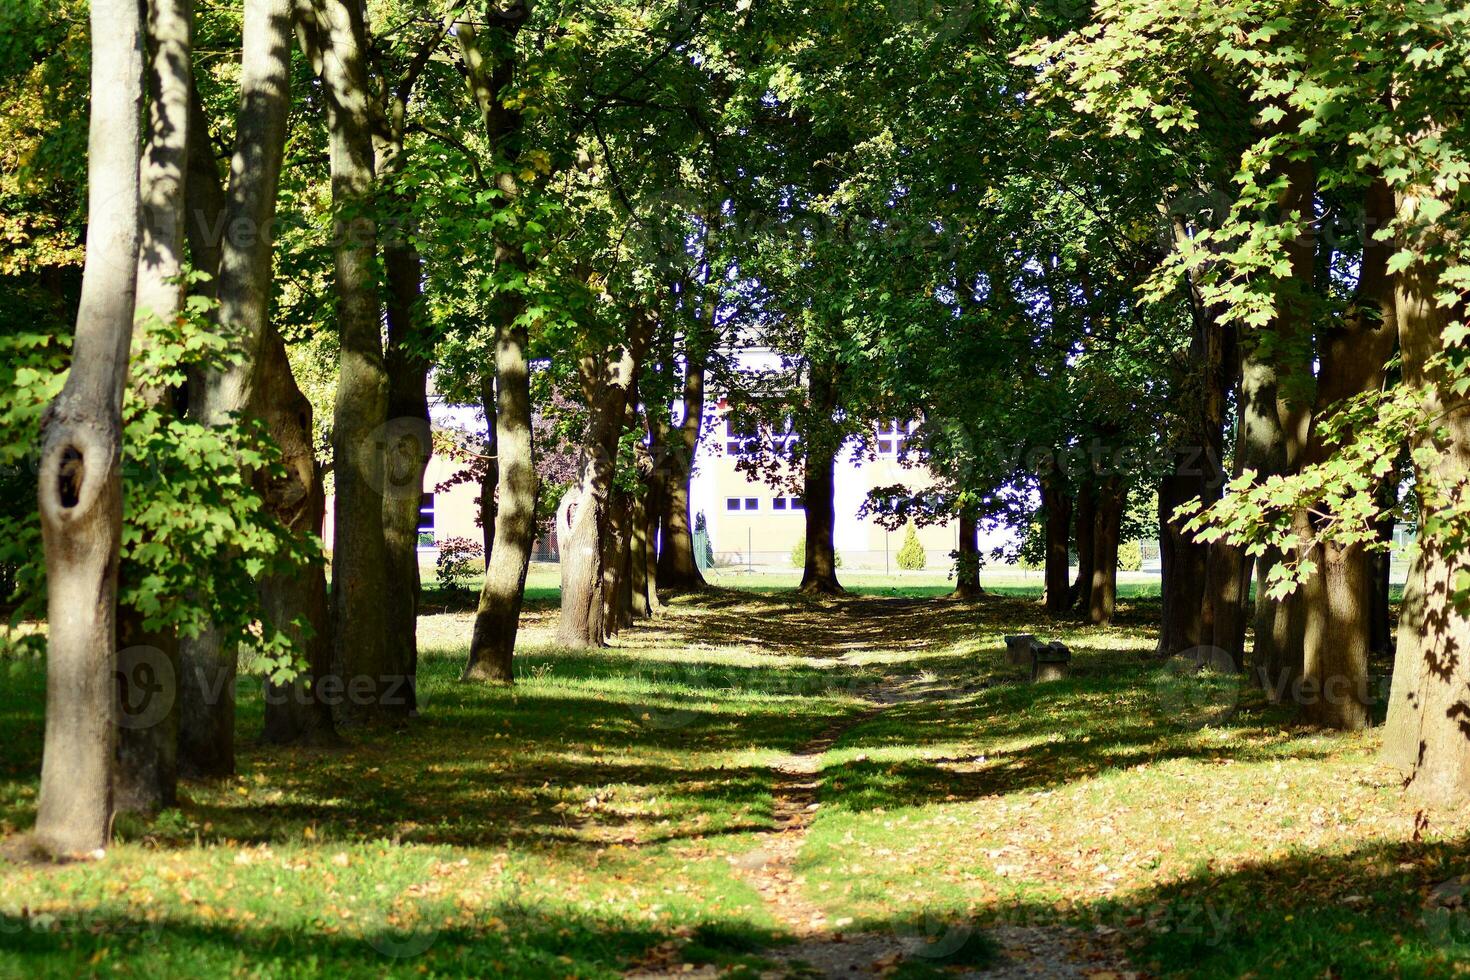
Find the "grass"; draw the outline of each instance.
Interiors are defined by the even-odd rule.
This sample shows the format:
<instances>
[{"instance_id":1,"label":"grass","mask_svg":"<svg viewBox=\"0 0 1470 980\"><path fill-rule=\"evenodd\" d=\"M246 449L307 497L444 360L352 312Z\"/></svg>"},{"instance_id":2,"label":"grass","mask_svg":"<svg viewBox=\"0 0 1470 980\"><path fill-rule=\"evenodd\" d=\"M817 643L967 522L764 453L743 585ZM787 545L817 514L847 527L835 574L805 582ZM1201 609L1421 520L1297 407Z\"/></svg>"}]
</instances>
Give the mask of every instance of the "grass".
<instances>
[{"instance_id":1,"label":"grass","mask_svg":"<svg viewBox=\"0 0 1470 980\"><path fill-rule=\"evenodd\" d=\"M617 976L635 964L709 963L732 975L757 976L788 936L732 860L757 849L773 818L772 763L842 720L852 724L823 759L821 802L798 860L801 894L849 929L964 937L941 958L897 964L895 976L932 976L993 958L1000 926L1074 926L1159 976L1440 976L1470 965L1470 932L1461 912L1425 913L1425 894L1465 870L1470 818L1455 812L1420 813L1404 803L1392 775L1374 767L1375 735L1335 736L1297 728L1285 712L1225 679L1186 684L1149 659L1157 602L1126 598L1113 628L1043 622L1034 600L999 596L965 604L924 598L939 583L871 582L907 593L815 601L769 591L718 590L676 603L605 650L574 654L553 647L554 596L532 594L513 690L458 684L470 616L467 596L429 596L421 626L423 716L404 732L355 733L342 751L281 751L252 743L260 724L258 686L241 683L239 776L185 787L181 805L151 821L124 821L105 862L56 868L0 863L0 976ZM41 736L42 664L0 661L0 834L15 835L33 821ZM1002 634L1021 631L1063 638L1077 653L1071 679L1034 687L1003 661ZM882 683L935 694L868 717L863 699Z\"/></svg>"}]
</instances>

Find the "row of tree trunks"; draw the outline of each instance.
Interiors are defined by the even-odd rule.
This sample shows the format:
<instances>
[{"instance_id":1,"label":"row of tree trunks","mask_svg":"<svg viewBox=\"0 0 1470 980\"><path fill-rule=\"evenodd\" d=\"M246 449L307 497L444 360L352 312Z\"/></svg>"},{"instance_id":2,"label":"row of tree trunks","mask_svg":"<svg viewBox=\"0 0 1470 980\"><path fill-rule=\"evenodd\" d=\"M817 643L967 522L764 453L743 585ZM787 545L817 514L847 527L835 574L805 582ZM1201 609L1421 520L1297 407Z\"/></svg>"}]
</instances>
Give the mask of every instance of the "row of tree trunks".
<instances>
[{"instance_id":1,"label":"row of tree trunks","mask_svg":"<svg viewBox=\"0 0 1470 980\"><path fill-rule=\"evenodd\" d=\"M818 359L809 365L809 406L806 429L802 436L804 460L805 545L803 575L799 587L801 593L819 595L840 595L845 593L836 575L835 528L835 465L842 438L831 427L837 407L837 366L830 361Z\"/></svg>"},{"instance_id":2,"label":"row of tree trunks","mask_svg":"<svg viewBox=\"0 0 1470 980\"><path fill-rule=\"evenodd\" d=\"M57 857L91 853L106 845L111 823L118 698L114 678L116 639L115 605L122 516L121 461L121 412L133 326L136 270L139 251L139 155L143 81L140 6L133 1L93 0L90 12L92 47L86 257L70 374L43 419L38 494L48 581L47 696L41 784L34 838L40 850Z\"/></svg>"},{"instance_id":3,"label":"row of tree trunks","mask_svg":"<svg viewBox=\"0 0 1470 980\"><path fill-rule=\"evenodd\" d=\"M155 324L172 323L183 307L185 173L187 168L190 113L192 46L192 12L189 0L154 0L148 5L146 90L148 95L147 134L140 166L141 243L136 276L135 329L142 328L139 345L149 343L147 331ZM175 804L177 781L178 708L177 704L178 640L174 628L147 630L142 612L122 602L117 613L120 722L114 801L117 812L151 813ZM155 410L170 411L169 391L134 385L140 399ZM123 563L120 572L125 587L130 569ZM157 705L168 706L158 718ZM165 688L153 691L150 681Z\"/></svg>"},{"instance_id":4,"label":"row of tree trunks","mask_svg":"<svg viewBox=\"0 0 1470 980\"><path fill-rule=\"evenodd\" d=\"M214 253L217 245L206 237L211 229L225 228L225 237L217 243L218 271L215 280L217 326L245 356L227 370L207 372L190 391L190 413L203 424L219 425L252 408L258 361L268 328L272 277L272 240L264 231L273 225L289 108L292 19L291 0L247 0L244 11L240 105L228 186L224 195L224 222L212 224L210 184L219 180L208 151L201 110L195 114L197 135L191 142L189 185L191 252L197 269ZM224 776L234 773L234 689L238 652L215 628L206 628L198 637L181 639L179 774L192 777ZM195 238L204 239L202 247L195 247Z\"/></svg>"}]
</instances>

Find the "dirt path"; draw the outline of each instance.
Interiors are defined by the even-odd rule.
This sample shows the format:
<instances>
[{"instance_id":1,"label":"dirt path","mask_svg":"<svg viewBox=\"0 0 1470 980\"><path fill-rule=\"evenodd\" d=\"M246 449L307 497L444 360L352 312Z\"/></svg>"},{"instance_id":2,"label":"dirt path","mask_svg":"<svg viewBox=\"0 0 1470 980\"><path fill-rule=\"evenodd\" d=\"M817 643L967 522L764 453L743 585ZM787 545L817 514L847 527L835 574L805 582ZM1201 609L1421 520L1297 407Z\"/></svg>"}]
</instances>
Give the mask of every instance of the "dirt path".
<instances>
[{"instance_id":1,"label":"dirt path","mask_svg":"<svg viewBox=\"0 0 1470 980\"><path fill-rule=\"evenodd\" d=\"M849 731L899 704L960 698L973 689L911 678L893 679L866 694L867 709L830 725L809 742L773 764L774 827L762 834L759 847L730 861L738 873L760 894L773 918L795 939L792 944L767 950L763 955L780 963L783 969L762 975L769 980L786 977L846 978L884 976L897 971L904 962L927 965L947 976L1010 980L1017 978L1098 979L1132 977L1109 952L1099 950L1089 935L1061 926L1002 926L972 931L968 926L926 921L919 909L911 926L876 932L844 932L850 920L830 921L822 908L807 899L797 862L811 825L821 807L820 793L824 755ZM999 948L1000 954L987 968L945 964L974 938L979 930ZM634 980L717 976L716 968L680 966L635 970L627 975ZM866 600L864 613L882 615L873 600Z\"/></svg>"}]
</instances>

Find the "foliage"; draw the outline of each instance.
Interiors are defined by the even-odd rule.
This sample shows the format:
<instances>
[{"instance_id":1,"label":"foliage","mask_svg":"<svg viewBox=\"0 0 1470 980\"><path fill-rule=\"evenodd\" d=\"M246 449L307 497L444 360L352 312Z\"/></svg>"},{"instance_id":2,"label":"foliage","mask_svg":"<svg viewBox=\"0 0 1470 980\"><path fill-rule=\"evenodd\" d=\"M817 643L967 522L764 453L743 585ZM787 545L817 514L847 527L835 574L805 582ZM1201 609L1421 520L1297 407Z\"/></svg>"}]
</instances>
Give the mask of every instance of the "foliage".
<instances>
[{"instance_id":1,"label":"foliage","mask_svg":"<svg viewBox=\"0 0 1470 980\"><path fill-rule=\"evenodd\" d=\"M1118 551L1118 568L1123 571L1135 572L1141 570L1143 565L1143 556L1141 543L1136 539L1130 539L1120 544Z\"/></svg>"},{"instance_id":2,"label":"foliage","mask_svg":"<svg viewBox=\"0 0 1470 980\"><path fill-rule=\"evenodd\" d=\"M439 587L449 593L465 590L467 581L477 570L476 566L482 564L485 557L483 545L471 539L455 536L439 543L436 559L436 576Z\"/></svg>"},{"instance_id":3,"label":"foliage","mask_svg":"<svg viewBox=\"0 0 1470 980\"><path fill-rule=\"evenodd\" d=\"M914 524L910 523L905 526L905 533L903 542L896 556L896 563L900 569L911 571L921 570L925 567L926 559L925 552L918 538Z\"/></svg>"}]
</instances>

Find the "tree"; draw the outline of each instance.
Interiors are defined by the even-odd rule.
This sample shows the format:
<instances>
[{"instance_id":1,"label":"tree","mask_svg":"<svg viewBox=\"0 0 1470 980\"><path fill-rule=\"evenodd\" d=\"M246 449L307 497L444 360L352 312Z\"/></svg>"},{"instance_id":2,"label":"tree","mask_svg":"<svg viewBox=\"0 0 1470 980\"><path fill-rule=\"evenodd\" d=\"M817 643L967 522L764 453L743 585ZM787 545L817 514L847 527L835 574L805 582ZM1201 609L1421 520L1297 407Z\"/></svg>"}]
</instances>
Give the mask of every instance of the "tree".
<instances>
[{"instance_id":1,"label":"tree","mask_svg":"<svg viewBox=\"0 0 1470 980\"><path fill-rule=\"evenodd\" d=\"M43 421L38 495L47 565L49 622L45 743L35 837L38 846L54 858L90 854L104 847L111 831L113 754L116 741L115 665L117 569L121 531L121 411L133 325L136 271L139 249L139 120L143 102L140 8L136 4L94 0L90 15L92 51L87 253L70 375Z\"/></svg>"}]
</instances>

